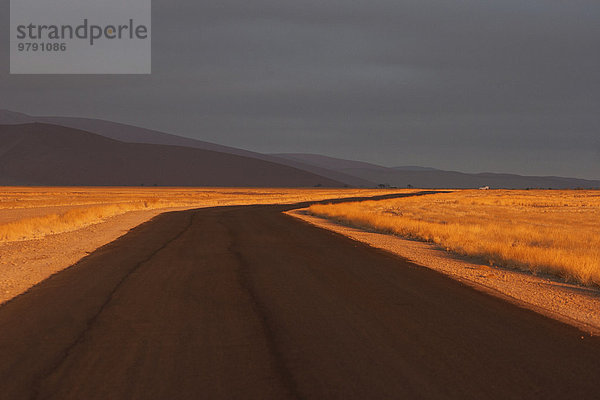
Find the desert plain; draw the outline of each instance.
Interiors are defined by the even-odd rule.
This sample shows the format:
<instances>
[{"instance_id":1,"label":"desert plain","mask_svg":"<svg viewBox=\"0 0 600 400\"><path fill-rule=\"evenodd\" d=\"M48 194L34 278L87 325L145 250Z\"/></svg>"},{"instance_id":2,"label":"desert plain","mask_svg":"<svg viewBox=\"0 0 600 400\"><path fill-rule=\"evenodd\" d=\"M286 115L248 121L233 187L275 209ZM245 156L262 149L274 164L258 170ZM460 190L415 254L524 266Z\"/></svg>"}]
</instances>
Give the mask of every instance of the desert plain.
<instances>
[{"instance_id":1,"label":"desert plain","mask_svg":"<svg viewBox=\"0 0 600 400\"><path fill-rule=\"evenodd\" d=\"M274 398L361 398L595 398L600 346L597 334L600 293L594 280L594 253L573 245L573 260L592 255L584 269L545 268L526 259L500 257L522 253L467 252L478 242L471 232L478 231L482 246L531 248L547 256L567 253L570 234L584 243L596 243L597 192L511 191L342 190L335 189L25 188L3 188L0 256L0 282L4 292L0 309L0 384L4 398L104 399L109 398ZM571 228L575 220L582 229Z\"/></svg>"}]
</instances>

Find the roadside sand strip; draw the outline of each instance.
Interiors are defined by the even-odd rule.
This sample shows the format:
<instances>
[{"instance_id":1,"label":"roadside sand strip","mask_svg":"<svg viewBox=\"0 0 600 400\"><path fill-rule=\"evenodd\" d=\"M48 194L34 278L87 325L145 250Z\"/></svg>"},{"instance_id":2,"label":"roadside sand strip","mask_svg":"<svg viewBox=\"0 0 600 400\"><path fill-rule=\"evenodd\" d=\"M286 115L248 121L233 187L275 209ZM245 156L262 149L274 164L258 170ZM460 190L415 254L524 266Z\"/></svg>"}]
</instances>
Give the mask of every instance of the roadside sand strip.
<instances>
[{"instance_id":1,"label":"roadside sand strip","mask_svg":"<svg viewBox=\"0 0 600 400\"><path fill-rule=\"evenodd\" d=\"M38 283L74 264L82 258L125 234L135 227L166 211L182 210L186 208L176 208L172 209L162 209L134 211L109 218L105 221L82 228L74 231L50 235L40 239L0 243L0 305L25 292Z\"/></svg>"},{"instance_id":2,"label":"roadside sand strip","mask_svg":"<svg viewBox=\"0 0 600 400\"><path fill-rule=\"evenodd\" d=\"M469 258L454 255L430 243L404 239L397 236L358 229L340 224L334 221L309 215L306 208L285 212L289 215L321 228L335 232L377 248L391 252L407 259L414 263L443 273L457 280L489 294L502 298L513 303L577 327L586 332L600 335L600 289L562 282L550 276L534 275L520 271L487 266Z\"/></svg>"}]
</instances>

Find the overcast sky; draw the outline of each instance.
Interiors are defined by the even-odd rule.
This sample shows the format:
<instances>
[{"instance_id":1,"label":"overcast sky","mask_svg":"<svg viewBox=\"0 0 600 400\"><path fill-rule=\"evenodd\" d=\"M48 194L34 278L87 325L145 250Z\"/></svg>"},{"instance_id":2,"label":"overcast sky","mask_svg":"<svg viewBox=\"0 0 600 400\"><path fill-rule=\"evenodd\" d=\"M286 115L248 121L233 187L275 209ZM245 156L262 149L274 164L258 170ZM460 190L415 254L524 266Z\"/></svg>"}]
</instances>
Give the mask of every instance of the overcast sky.
<instances>
[{"instance_id":1,"label":"overcast sky","mask_svg":"<svg viewBox=\"0 0 600 400\"><path fill-rule=\"evenodd\" d=\"M373 162L389 166L418 165L473 172L487 171L600 178L600 0L409 0L251 0L153 0L153 74L149 76L9 76L8 36L9 15L8 0L0 2L0 70L0 108L32 114L94 117L139 125L172 133L261 152L309 152Z\"/></svg>"}]
</instances>

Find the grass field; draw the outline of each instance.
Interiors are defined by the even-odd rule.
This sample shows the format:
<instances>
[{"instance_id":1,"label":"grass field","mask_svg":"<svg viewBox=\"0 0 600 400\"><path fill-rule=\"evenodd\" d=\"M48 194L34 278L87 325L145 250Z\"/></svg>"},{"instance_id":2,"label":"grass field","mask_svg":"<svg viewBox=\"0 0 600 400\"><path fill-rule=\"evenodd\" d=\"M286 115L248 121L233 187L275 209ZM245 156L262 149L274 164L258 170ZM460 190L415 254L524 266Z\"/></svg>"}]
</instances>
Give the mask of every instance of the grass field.
<instances>
[{"instance_id":1,"label":"grass field","mask_svg":"<svg viewBox=\"0 0 600 400\"><path fill-rule=\"evenodd\" d=\"M194 208L232 205L253 204L293 203L311 200L319 200L346 197L380 195L399 191L389 191L370 189L297 189L175 188L83 188L5 187L0 189L0 242L6 242L36 239L51 234L73 231L131 211L162 209Z\"/></svg>"},{"instance_id":2,"label":"grass field","mask_svg":"<svg viewBox=\"0 0 600 400\"><path fill-rule=\"evenodd\" d=\"M337 220L345 224L432 242L446 249L459 254L478 257L491 264L558 275L568 280L591 285L600 285L600 191L507 191L503 190L483 191L471 190L390 200L349 203L334 205L316 205L309 207L312 214Z\"/></svg>"}]
</instances>

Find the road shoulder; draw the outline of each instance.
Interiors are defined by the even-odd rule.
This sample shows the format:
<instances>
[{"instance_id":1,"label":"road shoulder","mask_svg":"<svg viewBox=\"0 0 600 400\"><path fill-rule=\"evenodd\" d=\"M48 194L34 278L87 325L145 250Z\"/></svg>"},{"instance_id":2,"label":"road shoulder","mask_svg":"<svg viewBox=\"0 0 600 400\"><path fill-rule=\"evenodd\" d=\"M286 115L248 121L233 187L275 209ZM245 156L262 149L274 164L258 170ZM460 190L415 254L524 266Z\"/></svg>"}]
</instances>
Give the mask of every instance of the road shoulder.
<instances>
[{"instance_id":1,"label":"road shoulder","mask_svg":"<svg viewBox=\"0 0 600 400\"><path fill-rule=\"evenodd\" d=\"M489 266L470 258L456 256L433 244L419 241L403 239L397 236L358 229L340 224L334 221L307 214L307 209L297 209L285 213L312 225L338 233L352 239L398 255L416 264L435 270L486 293L502 298L521 307L526 308L577 327L583 331L598 335L600 334L600 289L559 281L550 276L534 275L521 271Z\"/></svg>"}]
</instances>

